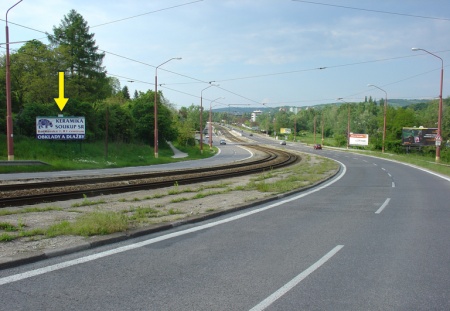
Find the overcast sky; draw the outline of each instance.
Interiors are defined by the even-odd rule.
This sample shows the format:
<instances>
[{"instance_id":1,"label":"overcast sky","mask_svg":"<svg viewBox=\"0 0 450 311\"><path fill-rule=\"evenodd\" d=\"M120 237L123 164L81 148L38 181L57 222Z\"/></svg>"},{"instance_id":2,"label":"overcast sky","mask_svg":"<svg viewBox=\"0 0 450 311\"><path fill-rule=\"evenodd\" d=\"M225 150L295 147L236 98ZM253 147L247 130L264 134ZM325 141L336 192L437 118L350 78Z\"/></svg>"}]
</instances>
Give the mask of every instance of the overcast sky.
<instances>
[{"instance_id":1,"label":"overcast sky","mask_svg":"<svg viewBox=\"0 0 450 311\"><path fill-rule=\"evenodd\" d=\"M286 105L299 107L334 102L339 96L350 102L363 101L365 96L372 96L375 100L384 97L384 92L366 85L373 84L385 90L390 98L418 99L439 97L441 60L422 51L412 52L411 47L423 48L444 59L444 98L450 95L450 72L446 74L450 60L450 0L323 0L313 1L271 0L128 0L121 1L87 0L24 0L8 13L10 42L38 39L47 44L44 32L51 32L73 8L87 21L99 48L106 53L104 64L108 74L118 78L122 86L127 85L132 96L135 91L154 90L155 67L173 58L181 56L182 60L172 60L157 69L158 88L175 107L199 105L202 90L204 106L228 105L245 105L261 107L263 102L270 107ZM19 0L0 0L0 22L4 24L6 11ZM0 53L5 53L5 31L0 31ZM207 88L209 81L214 81L220 86ZM19 48L20 44L10 45L12 51Z\"/></svg>"}]
</instances>

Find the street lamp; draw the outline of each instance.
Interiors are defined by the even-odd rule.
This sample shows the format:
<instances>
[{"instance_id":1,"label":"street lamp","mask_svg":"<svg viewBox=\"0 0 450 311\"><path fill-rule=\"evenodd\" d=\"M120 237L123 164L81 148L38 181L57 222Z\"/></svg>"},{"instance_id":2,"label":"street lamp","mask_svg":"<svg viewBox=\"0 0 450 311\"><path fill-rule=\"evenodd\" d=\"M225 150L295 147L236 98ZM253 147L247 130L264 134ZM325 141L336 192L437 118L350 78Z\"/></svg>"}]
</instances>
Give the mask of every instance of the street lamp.
<instances>
[{"instance_id":1,"label":"street lamp","mask_svg":"<svg viewBox=\"0 0 450 311\"><path fill-rule=\"evenodd\" d=\"M350 104L347 102L342 99L344 98L337 98L337 100L339 100L347 104L348 115L347 120L347 144L346 148L349 149L349 145L350 131Z\"/></svg>"},{"instance_id":2,"label":"street lamp","mask_svg":"<svg viewBox=\"0 0 450 311\"><path fill-rule=\"evenodd\" d=\"M386 122L387 104L388 104L387 99L387 92L383 89L377 86L372 84L369 84L366 86L370 87L374 87L384 92L385 94L384 110L383 117L383 130L382 149L382 153L384 153L385 149L386 130Z\"/></svg>"},{"instance_id":3,"label":"street lamp","mask_svg":"<svg viewBox=\"0 0 450 311\"><path fill-rule=\"evenodd\" d=\"M412 51L418 51L420 50L425 52L441 60L441 67L440 88L439 102L438 115L438 126L436 138L435 137L436 143L436 156L435 160L436 162L440 162L440 151L441 147L440 144L442 140L441 131L442 116L443 102L442 94L443 90L443 76L444 70L443 59L440 57L424 49L420 48L412 48Z\"/></svg>"},{"instance_id":4,"label":"street lamp","mask_svg":"<svg viewBox=\"0 0 450 311\"><path fill-rule=\"evenodd\" d=\"M209 144L210 150L212 147L212 103L220 99L225 99L224 97L220 97L210 102L209 120L209 131L208 129L209 135Z\"/></svg>"},{"instance_id":5,"label":"street lamp","mask_svg":"<svg viewBox=\"0 0 450 311\"><path fill-rule=\"evenodd\" d=\"M202 95L203 91L213 86L220 86L217 84L211 84L216 81L210 81L209 83L210 85L202 90L201 93L201 97L200 114L200 150L202 155L203 153L203 128L202 121L203 123L202 116L203 112L202 99Z\"/></svg>"},{"instance_id":6,"label":"street lamp","mask_svg":"<svg viewBox=\"0 0 450 311\"><path fill-rule=\"evenodd\" d=\"M154 154L155 158L158 158L158 117L157 96L157 69L161 66L172 60L181 60L182 58L180 57L178 58L172 58L166 61L155 68L155 84L154 105Z\"/></svg>"},{"instance_id":7,"label":"street lamp","mask_svg":"<svg viewBox=\"0 0 450 311\"><path fill-rule=\"evenodd\" d=\"M21 0L15 4L7 10L6 15L6 20L5 18L6 24L5 28L6 34L6 93L7 115L7 141L8 161L14 161L14 150L13 135L12 108L11 91L10 68L9 38L8 19L8 15L9 11L21 2L23 1Z\"/></svg>"}]
</instances>

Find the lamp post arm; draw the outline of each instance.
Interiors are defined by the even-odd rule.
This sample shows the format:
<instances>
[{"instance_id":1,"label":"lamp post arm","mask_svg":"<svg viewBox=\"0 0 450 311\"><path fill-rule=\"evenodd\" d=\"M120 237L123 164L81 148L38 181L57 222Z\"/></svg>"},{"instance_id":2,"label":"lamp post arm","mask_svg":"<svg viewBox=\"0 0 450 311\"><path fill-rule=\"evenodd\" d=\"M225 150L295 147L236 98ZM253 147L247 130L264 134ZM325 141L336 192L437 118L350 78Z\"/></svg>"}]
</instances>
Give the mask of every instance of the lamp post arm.
<instances>
[{"instance_id":1,"label":"lamp post arm","mask_svg":"<svg viewBox=\"0 0 450 311\"><path fill-rule=\"evenodd\" d=\"M157 86L158 85L157 80L157 69L163 65L174 59L180 60L183 58L179 57L175 57L177 58L172 58L166 61L159 65L155 68L155 84L154 105L154 154L155 158L158 158L158 144L159 146L158 137L158 116L157 97L158 93Z\"/></svg>"}]
</instances>

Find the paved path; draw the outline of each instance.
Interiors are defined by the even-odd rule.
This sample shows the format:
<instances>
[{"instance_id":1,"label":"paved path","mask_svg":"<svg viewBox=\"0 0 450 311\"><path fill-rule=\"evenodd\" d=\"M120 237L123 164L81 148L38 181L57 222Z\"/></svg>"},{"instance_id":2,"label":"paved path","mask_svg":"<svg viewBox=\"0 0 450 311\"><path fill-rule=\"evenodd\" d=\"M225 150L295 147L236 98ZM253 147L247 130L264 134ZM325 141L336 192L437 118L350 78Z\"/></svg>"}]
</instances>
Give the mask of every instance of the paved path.
<instances>
[{"instance_id":1,"label":"paved path","mask_svg":"<svg viewBox=\"0 0 450 311\"><path fill-rule=\"evenodd\" d=\"M183 158L188 156L188 154L180 151L181 150L176 149L171 142L167 142L170 147L174 153L174 157L173 155L172 158Z\"/></svg>"}]
</instances>

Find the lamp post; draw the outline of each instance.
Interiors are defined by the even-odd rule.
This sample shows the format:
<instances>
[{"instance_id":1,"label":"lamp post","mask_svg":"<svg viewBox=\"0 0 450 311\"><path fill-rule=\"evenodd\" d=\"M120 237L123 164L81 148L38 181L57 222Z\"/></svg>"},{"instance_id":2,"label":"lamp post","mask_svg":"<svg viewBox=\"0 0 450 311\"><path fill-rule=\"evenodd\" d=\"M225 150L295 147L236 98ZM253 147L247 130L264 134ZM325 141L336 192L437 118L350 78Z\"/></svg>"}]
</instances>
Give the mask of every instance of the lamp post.
<instances>
[{"instance_id":1,"label":"lamp post","mask_svg":"<svg viewBox=\"0 0 450 311\"><path fill-rule=\"evenodd\" d=\"M202 155L203 153L203 127L202 123L203 123L202 117L203 113L202 99L202 95L203 91L204 91L209 88L213 86L219 86L211 83L215 82L216 81L210 81L209 83L210 85L202 90L201 92L201 96L200 113L200 150Z\"/></svg>"},{"instance_id":2,"label":"lamp post","mask_svg":"<svg viewBox=\"0 0 450 311\"><path fill-rule=\"evenodd\" d=\"M297 106L295 109L294 127L294 142L296 142L297 126L297 115L298 111L297 110Z\"/></svg>"},{"instance_id":3,"label":"lamp post","mask_svg":"<svg viewBox=\"0 0 450 311\"><path fill-rule=\"evenodd\" d=\"M5 18L6 24L5 28L6 36L6 93L7 115L7 141L8 161L14 161L14 153L13 132L12 109L11 89L10 70L9 35L8 22L8 15L9 11L21 2L23 1L21 0L15 4L7 10L6 15L6 20Z\"/></svg>"},{"instance_id":4,"label":"lamp post","mask_svg":"<svg viewBox=\"0 0 450 311\"><path fill-rule=\"evenodd\" d=\"M384 92L385 94L384 110L383 117L383 130L382 149L382 153L384 153L385 149L386 130L386 122L387 104L387 92L383 89L377 86L372 84L369 84L366 86L370 87L374 87Z\"/></svg>"},{"instance_id":5,"label":"lamp post","mask_svg":"<svg viewBox=\"0 0 450 311\"><path fill-rule=\"evenodd\" d=\"M209 120L209 131L208 129L209 135L209 144L210 150L212 147L212 103L220 99L224 99L224 97L219 97L210 102Z\"/></svg>"},{"instance_id":6,"label":"lamp post","mask_svg":"<svg viewBox=\"0 0 450 311\"><path fill-rule=\"evenodd\" d=\"M436 162L440 162L440 151L441 147L440 144L442 140L441 131L442 116L443 102L442 94L443 90L443 78L444 70L443 59L440 57L424 49L420 48L412 48L412 51L418 51L420 50L425 52L441 60L441 66L440 87L439 101L438 116L438 126L436 138L436 156L435 160Z\"/></svg>"},{"instance_id":7,"label":"lamp post","mask_svg":"<svg viewBox=\"0 0 450 311\"><path fill-rule=\"evenodd\" d=\"M349 149L349 145L350 129L350 104L347 102L342 99L344 98L340 98L336 99L339 100L347 104L348 115L347 118L347 144L346 148Z\"/></svg>"},{"instance_id":8,"label":"lamp post","mask_svg":"<svg viewBox=\"0 0 450 311\"><path fill-rule=\"evenodd\" d=\"M155 158L158 158L158 116L157 97L158 93L157 92L157 69L161 66L172 60L181 60L182 58L180 57L178 58L172 58L166 61L155 68L155 85L154 106L154 154Z\"/></svg>"}]
</instances>

